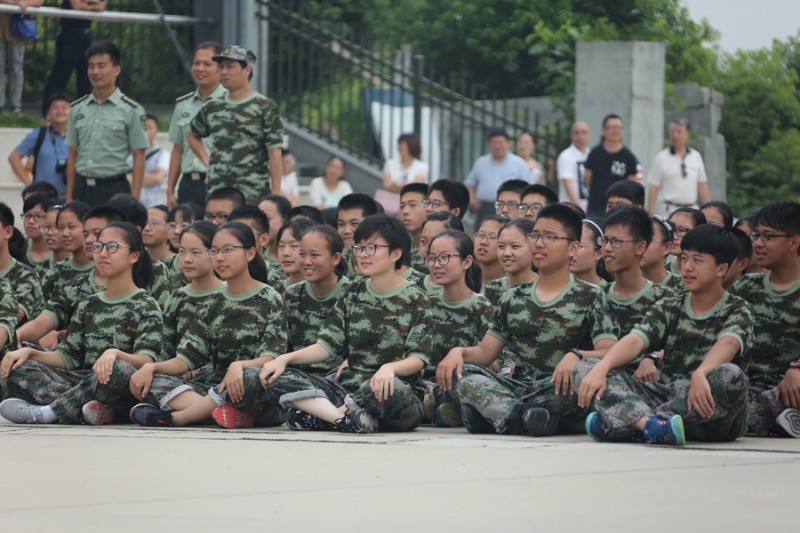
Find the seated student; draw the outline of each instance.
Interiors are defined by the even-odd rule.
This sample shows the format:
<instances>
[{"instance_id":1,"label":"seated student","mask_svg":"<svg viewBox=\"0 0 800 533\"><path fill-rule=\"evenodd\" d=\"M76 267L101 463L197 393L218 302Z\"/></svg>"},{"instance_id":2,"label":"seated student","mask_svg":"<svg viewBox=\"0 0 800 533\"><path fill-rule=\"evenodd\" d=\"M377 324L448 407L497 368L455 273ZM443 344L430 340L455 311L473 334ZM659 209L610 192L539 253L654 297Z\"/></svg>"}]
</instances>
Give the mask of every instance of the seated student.
<instances>
[{"instance_id":1,"label":"seated student","mask_svg":"<svg viewBox=\"0 0 800 533\"><path fill-rule=\"evenodd\" d=\"M538 184L534 184L526 187L521 193L521 202L518 208L518 217L523 217L535 221L539 211L546 206L553 205L558 203L558 198L555 192L545 185Z\"/></svg>"},{"instance_id":2,"label":"seated student","mask_svg":"<svg viewBox=\"0 0 800 533\"><path fill-rule=\"evenodd\" d=\"M325 222L321 211L313 206L307 205L299 205L291 209L287 215L287 220L293 220L303 218L309 220L315 224L323 225Z\"/></svg>"},{"instance_id":3,"label":"seated student","mask_svg":"<svg viewBox=\"0 0 800 533\"><path fill-rule=\"evenodd\" d=\"M644 254L653 238L653 230L651 219L642 208L622 205L614 209L605 220L604 236L600 238L601 251L607 271L615 276L615 281L605 287L609 310L621 331L630 331L656 302L675 295L672 290L653 283L643 276L640 266ZM633 377L642 381L655 381L660 360L658 355L652 352L641 358L635 371Z\"/></svg>"},{"instance_id":4,"label":"seated student","mask_svg":"<svg viewBox=\"0 0 800 533\"><path fill-rule=\"evenodd\" d=\"M21 194L23 202L31 196L35 194L44 194L53 199L57 199L60 196L55 186L48 182L44 181L34 181L28 185L23 189Z\"/></svg>"},{"instance_id":5,"label":"seated student","mask_svg":"<svg viewBox=\"0 0 800 533\"><path fill-rule=\"evenodd\" d=\"M800 437L800 318L800 264L800 203L792 201L778 201L763 207L755 216L755 230L750 234L753 244L755 261L768 271L744 276L728 292L747 300L752 313L753 340L747 372L749 378L748 433L763 437L775 434L779 428L794 437Z\"/></svg>"},{"instance_id":6,"label":"seated student","mask_svg":"<svg viewBox=\"0 0 800 533\"><path fill-rule=\"evenodd\" d=\"M463 231L463 223L458 217L450 212L444 211L440 211L431 214L426 217L421 229L420 242L420 250L423 261L427 261L429 246L434 237L444 231L450 229L454 229L459 231ZM435 282L429 273L418 280L418 284L426 293L430 297L441 292L441 288ZM425 272L428 272L427 266Z\"/></svg>"},{"instance_id":7,"label":"seated student","mask_svg":"<svg viewBox=\"0 0 800 533\"><path fill-rule=\"evenodd\" d=\"M504 275L483 285L481 291L493 307L497 307L503 294L513 287L534 282L538 276L531 268L533 261L533 252L527 237L534 229L534 222L528 219L515 219L502 225L497 232L497 238L495 242L496 255L503 271Z\"/></svg>"},{"instance_id":8,"label":"seated student","mask_svg":"<svg viewBox=\"0 0 800 533\"><path fill-rule=\"evenodd\" d=\"M44 304L43 310L37 317L18 328L16 335L20 342L39 343L43 348L54 349L58 343L58 338L66 329L78 305L92 295L105 290L106 279L102 273L95 268L92 261L92 268L85 272L78 272L70 280L53 283L53 293ZM87 211L83 218L83 232L85 249L90 249L104 227L112 222L124 221L124 215L117 209L107 206L98 206Z\"/></svg>"},{"instance_id":9,"label":"seated student","mask_svg":"<svg viewBox=\"0 0 800 533\"><path fill-rule=\"evenodd\" d=\"M671 252L674 259L670 265L670 272L680 277L681 256L682 258L681 245L682 238L692 229L707 223L704 214L696 209L689 207L681 207L672 212L668 218L668 221L673 229L673 242Z\"/></svg>"},{"instance_id":10,"label":"seated student","mask_svg":"<svg viewBox=\"0 0 800 533\"><path fill-rule=\"evenodd\" d=\"M263 210L255 206L245 205L234 209L229 215L228 222L240 222L248 226L254 234L258 251L264 257L267 268L267 283L278 291L277 287L282 285L285 279L285 275L277 258L277 236L272 234L272 224ZM269 244L274 241L275 243L271 252L276 254L275 262L271 262L268 257L270 253ZM284 198L281 196L275 196L278 198ZM275 231L281 227L280 224Z\"/></svg>"},{"instance_id":11,"label":"seated student","mask_svg":"<svg viewBox=\"0 0 800 533\"><path fill-rule=\"evenodd\" d=\"M344 276L346 266L342 260L343 242L337 231L328 226L320 225L311 228L303 235L299 252L303 262L304 281L287 288L284 298L287 322L287 352L291 352L313 344L338 299L350 284L350 280ZM211 416L221 426L228 429L252 427L258 423L252 412L273 411L284 411L279 400L286 391L281 387L289 377L296 374L324 390L328 389L341 403L345 397L330 388L329 384L336 381L333 371L345 360L342 356L336 356L317 363L287 369L280 380L265 389L259 380L260 368L246 368L244 374L244 393L242 399L234 404L226 404L215 409ZM302 413L294 410L287 418L287 422L294 430L316 429L293 424Z\"/></svg>"},{"instance_id":12,"label":"seated student","mask_svg":"<svg viewBox=\"0 0 800 533\"><path fill-rule=\"evenodd\" d=\"M730 228L731 232L736 238L738 245L738 253L736 258L731 265L723 280L723 287L727 290L731 288L746 272L751 260L753 252L753 245L750 237L741 230L736 228Z\"/></svg>"},{"instance_id":13,"label":"seated student","mask_svg":"<svg viewBox=\"0 0 800 533\"><path fill-rule=\"evenodd\" d=\"M659 215L655 215L650 218L653 229L653 238L642 257L640 267L644 277L655 284L669 288L676 293L683 291L682 277L666 270L666 258L670 256L673 244L673 226Z\"/></svg>"},{"instance_id":14,"label":"seated student","mask_svg":"<svg viewBox=\"0 0 800 533\"><path fill-rule=\"evenodd\" d=\"M58 232L57 223L58 215L63 207L63 204L56 204L48 207L45 219L37 229L43 236L46 245L51 254L48 269L54 265L71 257L71 253L65 250L61 242ZM44 298L49 298L46 294ZM44 273L41 278L43 280Z\"/></svg>"},{"instance_id":15,"label":"seated student","mask_svg":"<svg viewBox=\"0 0 800 533\"><path fill-rule=\"evenodd\" d=\"M41 279L53 263L53 253L47 246L44 234L39 230L45 223L47 212L54 203L52 198L44 194L39 193L31 196L24 201L22 217L24 225L24 233L27 239L26 259L24 263L33 268L39 277Z\"/></svg>"},{"instance_id":16,"label":"seated student","mask_svg":"<svg viewBox=\"0 0 800 533\"><path fill-rule=\"evenodd\" d=\"M117 222L107 225L93 244L95 267L108 280L105 290L89 297L79 305L69 326L65 340L54 352L25 348L7 353L0 365L0 374L7 379L8 392L12 398L0 403L0 415L13 423L80 423L82 419L91 423L96 415L114 416L92 409L107 404L125 412L133 399L127 391L127 377L120 369L124 366L139 367L148 361L157 359L161 351L161 312L155 300L142 289L151 282L150 260L138 230L128 223Z\"/></svg>"},{"instance_id":17,"label":"seated student","mask_svg":"<svg viewBox=\"0 0 800 533\"><path fill-rule=\"evenodd\" d=\"M233 210L246 204L244 194L237 188L224 186L216 188L208 193L206 200L204 219L219 226L227 222L228 216Z\"/></svg>"},{"instance_id":18,"label":"seated student","mask_svg":"<svg viewBox=\"0 0 800 533\"><path fill-rule=\"evenodd\" d=\"M282 384L281 405L290 410L290 428L335 429L343 432L368 433L379 431L411 431L419 425L422 414L421 400L424 393L420 373L427 363L431 345L426 330L430 305L428 299L416 285L402 278L397 272L403 263L404 250L410 249L410 237L400 221L385 215L375 215L364 220L355 231L353 252L363 278L354 281L338 299L320 332L316 343L283 355L265 364L259 376L267 389L279 382L288 365L313 364L347 354L348 366L342 370L340 381L322 388L318 383L303 378L301 374L287 375Z\"/></svg>"},{"instance_id":19,"label":"seated student","mask_svg":"<svg viewBox=\"0 0 800 533\"><path fill-rule=\"evenodd\" d=\"M645 194L645 188L639 183L634 181L624 180L613 183L606 192L606 213L609 213L615 206L623 204L644 208Z\"/></svg>"},{"instance_id":20,"label":"seated student","mask_svg":"<svg viewBox=\"0 0 800 533\"><path fill-rule=\"evenodd\" d=\"M425 262L420 251L420 239L422 228L426 215L426 210L423 204L427 197L428 186L423 183L411 183L403 186L400 190L399 217L410 234L412 241L412 248L410 266L421 273L427 272Z\"/></svg>"},{"instance_id":21,"label":"seated student","mask_svg":"<svg viewBox=\"0 0 800 533\"><path fill-rule=\"evenodd\" d=\"M701 206L700 210L706 218L708 224L712 224L724 228L732 228L734 221L734 214L732 209L727 203L720 201L709 201Z\"/></svg>"},{"instance_id":22,"label":"seated student","mask_svg":"<svg viewBox=\"0 0 800 533\"><path fill-rule=\"evenodd\" d=\"M282 297L287 288L303 281L304 279L303 271L299 254L302 237L307 230L313 225L311 221L300 219L302 220L288 221L278 230L278 254L281 268L286 277L279 285L274 287Z\"/></svg>"},{"instance_id":23,"label":"seated student","mask_svg":"<svg viewBox=\"0 0 800 533\"><path fill-rule=\"evenodd\" d=\"M437 367L437 384L447 392L457 385L463 423L470 433L498 433L543 436L571 430L571 426L582 424L589 409L579 407L572 392L571 371L582 358L600 358L617 339L617 327L608 313L605 295L600 288L578 281L569 271L569 260L577 253L581 222L574 210L562 205L551 205L542 209L526 244L532 247L534 264L540 276L532 283L520 285L504 293L495 311L487 334L477 346L454 348ZM500 355L505 346L518 355L513 379L496 374L487 369Z\"/></svg>"},{"instance_id":24,"label":"seated student","mask_svg":"<svg viewBox=\"0 0 800 533\"><path fill-rule=\"evenodd\" d=\"M10 243L14 234L14 215L11 209L4 203L0 202L0 280L5 280L12 291L18 306L17 324L21 325L37 316L41 310L43 299L41 284L35 270L21 262L22 257L17 259L11 255Z\"/></svg>"},{"instance_id":25,"label":"seated student","mask_svg":"<svg viewBox=\"0 0 800 533\"><path fill-rule=\"evenodd\" d=\"M462 183L443 178L436 181L429 186L428 190L427 199L422 202L428 215L438 211L448 211L456 215L459 219L463 219L469 206L469 191L466 186Z\"/></svg>"},{"instance_id":26,"label":"seated student","mask_svg":"<svg viewBox=\"0 0 800 533\"><path fill-rule=\"evenodd\" d=\"M343 257L348 268L346 276L354 280L358 273L355 268L351 250L354 244L354 234L361 222L370 216L382 212L382 207L370 196L360 193L351 193L341 199L336 209L336 224L337 230L345 245Z\"/></svg>"},{"instance_id":27,"label":"seated student","mask_svg":"<svg viewBox=\"0 0 800 533\"><path fill-rule=\"evenodd\" d=\"M755 231L755 216L753 215L740 219L734 224L734 228L739 229L748 236ZM765 272L767 268L760 267L754 257L751 256L749 264L744 274L750 274L754 273Z\"/></svg>"},{"instance_id":28,"label":"seated student","mask_svg":"<svg viewBox=\"0 0 800 533\"><path fill-rule=\"evenodd\" d=\"M148 220L142 232L143 240L152 258L163 263L171 277L172 273L170 266L176 258L176 254L169 248L169 242L167 226L167 221L169 210L165 205L157 205L147 209Z\"/></svg>"},{"instance_id":29,"label":"seated student","mask_svg":"<svg viewBox=\"0 0 800 533\"><path fill-rule=\"evenodd\" d=\"M176 252L180 245L180 238L182 231L195 222L204 219L204 210L198 205L190 202L178 204L171 208L167 216L167 231L169 239L169 246L171 251ZM189 282L184 276L179 266L177 253L171 260L165 263L171 282L172 287L179 287L184 285Z\"/></svg>"},{"instance_id":30,"label":"seated student","mask_svg":"<svg viewBox=\"0 0 800 533\"><path fill-rule=\"evenodd\" d=\"M685 440L730 441L742 435L746 428L747 378L740 365L745 363L752 337L751 314L745 301L724 291L721 280L737 253L736 239L728 230L709 225L703 225L686 233L682 243L682 273L688 294L665 299L656 303L642 320L598 361L583 361L574 369L573 378L578 387L578 404L587 408L593 404L596 411L586 421L586 432L597 441L642 441L654 444L683 445ZM621 369L644 351L664 349L664 355L660 381L644 382L634 379Z\"/></svg>"},{"instance_id":31,"label":"seated student","mask_svg":"<svg viewBox=\"0 0 800 533\"><path fill-rule=\"evenodd\" d=\"M277 253L277 235L278 231L289 218L289 213L291 210L291 203L283 195L268 195L260 200L258 208L263 211L267 218L268 224L268 229L267 233L269 237L268 244L264 256L266 262L268 274L268 283L272 286L276 286L286 278L280 267L280 263Z\"/></svg>"},{"instance_id":32,"label":"seated student","mask_svg":"<svg viewBox=\"0 0 800 533\"><path fill-rule=\"evenodd\" d=\"M501 215L490 215L484 218L477 230L473 235L474 245L474 256L481 270L481 291L483 294L483 287L488 283L504 276L505 274L497 254L497 238L501 227L511 219Z\"/></svg>"},{"instance_id":33,"label":"seated student","mask_svg":"<svg viewBox=\"0 0 800 533\"><path fill-rule=\"evenodd\" d=\"M7 349L16 346L16 341L15 332L18 310L18 306L10 288L6 281L0 281L0 357L4 356ZM4 396L4 388L2 380L0 380L0 397Z\"/></svg>"},{"instance_id":34,"label":"seated student","mask_svg":"<svg viewBox=\"0 0 800 533\"><path fill-rule=\"evenodd\" d=\"M94 269L91 252L86 246L83 232L84 228L83 220L89 209L88 204L80 201L75 201L67 204L57 211L56 220L57 236L65 251L69 254L69 258L52 266L44 275L41 284L44 297L47 301L52 297L58 287L79 275L90 271Z\"/></svg>"},{"instance_id":35,"label":"seated student","mask_svg":"<svg viewBox=\"0 0 800 533\"><path fill-rule=\"evenodd\" d=\"M523 180L516 179L512 179L502 183L498 189L495 204L495 214L504 216L510 219L521 217L522 215L519 210L519 206L522 201L522 192L531 184Z\"/></svg>"},{"instance_id":36,"label":"seated student","mask_svg":"<svg viewBox=\"0 0 800 533\"><path fill-rule=\"evenodd\" d=\"M569 268L571 273L580 280L602 287L607 286L607 281L599 273L599 265L602 255L600 242L604 235L599 225L601 222L588 219L583 219L582 224L582 231L578 251L570 262Z\"/></svg>"},{"instance_id":37,"label":"seated student","mask_svg":"<svg viewBox=\"0 0 800 533\"><path fill-rule=\"evenodd\" d=\"M428 323L431 339L430 364L422 371L426 390L423 421L446 427L461 427L460 405L456 393L444 394L435 382L435 367L452 348L464 343L477 344L486 333L493 310L492 306L486 298L477 292L480 288L480 269L474 260L472 240L460 230L445 230L434 237L429 246L429 253L426 258L431 275L438 286L442 287L442 293L431 297L431 309Z\"/></svg>"},{"instance_id":38,"label":"seated student","mask_svg":"<svg viewBox=\"0 0 800 533\"><path fill-rule=\"evenodd\" d=\"M207 321L196 321L192 328L184 332L176 351L177 355L162 372L155 375L147 388L138 380L132 380L134 396L148 403L139 403L130 412L131 419L139 425L156 427L183 426L206 421L218 405L223 405L228 397L234 402L239 401L243 392L243 369L250 366L261 366L265 361L284 351L286 341L285 316L280 295L266 283L266 268L263 257L257 250L255 238L249 227L239 222L228 222L218 228L208 252L213 257L215 271L228 285L221 294L223 300L209 312ZM177 378L188 371L202 368L210 363L212 365L192 382Z\"/></svg>"}]
</instances>

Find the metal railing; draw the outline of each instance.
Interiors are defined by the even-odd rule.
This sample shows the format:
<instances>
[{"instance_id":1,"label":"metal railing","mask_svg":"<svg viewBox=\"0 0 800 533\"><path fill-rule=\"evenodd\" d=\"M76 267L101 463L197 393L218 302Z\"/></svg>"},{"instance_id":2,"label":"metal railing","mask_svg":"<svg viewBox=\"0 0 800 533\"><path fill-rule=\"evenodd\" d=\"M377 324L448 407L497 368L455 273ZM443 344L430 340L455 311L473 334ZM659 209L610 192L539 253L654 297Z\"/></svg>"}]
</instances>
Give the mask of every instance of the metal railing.
<instances>
[{"instance_id":1,"label":"metal railing","mask_svg":"<svg viewBox=\"0 0 800 533\"><path fill-rule=\"evenodd\" d=\"M396 138L401 133L416 132L421 139L423 148L422 158L431 166L431 179L442 177L463 180L477 157L487 152L485 133L489 128L503 127L513 136L524 131L534 132L537 139L537 160L543 163L547 175L553 169L558 151L565 146L566 128L559 124L546 127L541 125L537 113L513 101L480 101L466 96L427 76L423 57L359 44L338 35L323 21L312 21L299 15L279 1L260 0L257 16L268 25L269 57L266 93L279 102L285 116L341 147L377 165L396 155Z\"/></svg>"}]
</instances>

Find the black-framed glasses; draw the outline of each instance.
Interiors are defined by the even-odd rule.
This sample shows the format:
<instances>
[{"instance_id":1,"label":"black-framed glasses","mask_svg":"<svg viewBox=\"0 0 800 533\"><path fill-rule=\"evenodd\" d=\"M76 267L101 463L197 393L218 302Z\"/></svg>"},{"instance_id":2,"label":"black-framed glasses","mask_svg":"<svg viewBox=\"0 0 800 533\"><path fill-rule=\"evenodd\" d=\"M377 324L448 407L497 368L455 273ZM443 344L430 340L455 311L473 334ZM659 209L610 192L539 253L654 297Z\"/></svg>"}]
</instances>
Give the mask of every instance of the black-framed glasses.
<instances>
[{"instance_id":1,"label":"black-framed glasses","mask_svg":"<svg viewBox=\"0 0 800 533\"><path fill-rule=\"evenodd\" d=\"M53 234L57 233L58 229L56 225L52 225L46 224L44 225L40 225L38 228L39 232L44 235L47 234Z\"/></svg>"},{"instance_id":2,"label":"black-framed glasses","mask_svg":"<svg viewBox=\"0 0 800 533\"><path fill-rule=\"evenodd\" d=\"M214 257L220 254L226 257L232 255L236 249L246 249L247 247L240 245L226 245L221 248L217 248L213 247L207 250L207 254L211 257Z\"/></svg>"},{"instance_id":3,"label":"black-framed glasses","mask_svg":"<svg viewBox=\"0 0 800 533\"><path fill-rule=\"evenodd\" d=\"M474 232L473 235L473 240L477 241L480 240L496 241L499 237L499 234L480 232Z\"/></svg>"},{"instance_id":4,"label":"black-framed glasses","mask_svg":"<svg viewBox=\"0 0 800 533\"><path fill-rule=\"evenodd\" d=\"M27 222L34 221L39 222L45 219L47 213L41 212L29 212L20 214L21 218Z\"/></svg>"},{"instance_id":5,"label":"black-framed glasses","mask_svg":"<svg viewBox=\"0 0 800 533\"><path fill-rule=\"evenodd\" d=\"M683 227L676 227L673 232L675 236L683 237L693 228Z\"/></svg>"},{"instance_id":6,"label":"black-framed glasses","mask_svg":"<svg viewBox=\"0 0 800 533\"><path fill-rule=\"evenodd\" d=\"M544 205L540 203L536 203L528 204L520 203L517 208L518 212L523 214L530 211L534 214L538 213L542 208L543 210Z\"/></svg>"},{"instance_id":7,"label":"black-framed glasses","mask_svg":"<svg viewBox=\"0 0 800 533\"><path fill-rule=\"evenodd\" d=\"M179 224L174 222L169 222L167 226L168 231L174 233L179 230L181 232L185 231L189 226L191 224L187 223L183 223Z\"/></svg>"},{"instance_id":8,"label":"black-framed glasses","mask_svg":"<svg viewBox=\"0 0 800 533\"><path fill-rule=\"evenodd\" d=\"M530 232L526 236L534 245L541 239L544 244L553 244L556 240L560 240L573 241L574 239L569 238L560 236L553 234L547 234L536 232Z\"/></svg>"},{"instance_id":9,"label":"black-framed glasses","mask_svg":"<svg viewBox=\"0 0 800 533\"><path fill-rule=\"evenodd\" d=\"M753 243L759 240L765 243L769 241L774 238L790 238L795 236L797 234L783 234L763 233L753 232L748 235Z\"/></svg>"},{"instance_id":10,"label":"black-framed glasses","mask_svg":"<svg viewBox=\"0 0 800 533\"><path fill-rule=\"evenodd\" d=\"M499 200L494 203L495 209L502 209L506 207L512 210L518 210L521 202L515 201L501 201Z\"/></svg>"},{"instance_id":11,"label":"black-framed glasses","mask_svg":"<svg viewBox=\"0 0 800 533\"><path fill-rule=\"evenodd\" d=\"M215 224L221 224L227 221L229 213L221 212L213 213L209 212L205 212L204 217L205 220L211 222Z\"/></svg>"},{"instance_id":12,"label":"black-framed glasses","mask_svg":"<svg viewBox=\"0 0 800 533\"><path fill-rule=\"evenodd\" d=\"M99 254L105 248L108 254L114 254L118 251L120 247L124 247L130 249L128 245L121 244L115 241L111 241L106 243L100 241L96 241L91 244L91 248L93 252Z\"/></svg>"},{"instance_id":13,"label":"black-framed glasses","mask_svg":"<svg viewBox=\"0 0 800 533\"><path fill-rule=\"evenodd\" d=\"M355 245L351 247L352 254L356 257L363 255L367 257L374 256L377 251L378 247L392 248L388 245L378 244L368 244L366 245Z\"/></svg>"},{"instance_id":14,"label":"black-framed glasses","mask_svg":"<svg viewBox=\"0 0 800 533\"><path fill-rule=\"evenodd\" d=\"M621 248L623 243L634 243L639 241L631 240L626 240L615 238L610 238L603 236L597 238L597 244L601 247L607 245L605 244L610 244L612 248L617 249Z\"/></svg>"},{"instance_id":15,"label":"black-framed glasses","mask_svg":"<svg viewBox=\"0 0 800 533\"><path fill-rule=\"evenodd\" d=\"M424 208L433 207L434 209L438 209L443 206L449 206L448 202L441 200L431 200L427 199L422 201L422 204Z\"/></svg>"},{"instance_id":16,"label":"black-framed glasses","mask_svg":"<svg viewBox=\"0 0 800 533\"><path fill-rule=\"evenodd\" d=\"M457 254L444 253L438 256L428 255L425 260L426 264L430 267L433 267L436 263L440 266L446 266L449 262L451 257L457 256Z\"/></svg>"}]
</instances>

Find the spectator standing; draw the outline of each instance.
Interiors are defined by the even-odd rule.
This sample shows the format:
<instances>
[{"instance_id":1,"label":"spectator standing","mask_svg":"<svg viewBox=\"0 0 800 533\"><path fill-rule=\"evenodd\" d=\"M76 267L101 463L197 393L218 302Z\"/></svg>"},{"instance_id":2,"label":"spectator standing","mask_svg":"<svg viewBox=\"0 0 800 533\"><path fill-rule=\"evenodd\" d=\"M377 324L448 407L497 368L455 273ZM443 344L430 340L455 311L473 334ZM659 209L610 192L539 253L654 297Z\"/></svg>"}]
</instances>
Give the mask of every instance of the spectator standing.
<instances>
[{"instance_id":1,"label":"spectator standing","mask_svg":"<svg viewBox=\"0 0 800 533\"><path fill-rule=\"evenodd\" d=\"M58 195L62 196L66 194L66 165L68 157L68 149L65 139L68 127L70 112L70 106L67 96L61 92L53 95L48 103L46 119L46 125L31 131L11 153L8 160L11 167L18 179L27 186L33 181L50 183L56 188ZM28 175L28 170L22 161L23 157L33 157L32 178Z\"/></svg>"},{"instance_id":2,"label":"spectator standing","mask_svg":"<svg viewBox=\"0 0 800 533\"><path fill-rule=\"evenodd\" d=\"M523 132L518 135L516 143L516 152L525 162L529 169L534 183L546 185L546 181L543 166L534 157L536 146L534 135L528 132Z\"/></svg>"},{"instance_id":3,"label":"spectator standing","mask_svg":"<svg viewBox=\"0 0 800 533\"><path fill-rule=\"evenodd\" d=\"M76 75L76 95L81 96L87 94L91 88L87 72L87 62L84 54L92 44L91 29L91 21L71 18L60 18L59 23L59 32L56 38L55 49L55 62L45 85L43 105L43 115L52 94L65 92L73 70ZM67 10L101 12L106 9L106 0L61 0L61 10Z\"/></svg>"},{"instance_id":4,"label":"spectator standing","mask_svg":"<svg viewBox=\"0 0 800 533\"><path fill-rule=\"evenodd\" d=\"M617 114L610 114L603 118L602 135L602 140L590 153L586 160L585 166L586 170L585 177L586 184L589 188L589 194L587 212L589 218L603 218L605 214L606 191L611 184L622 179L636 180L638 162L635 155L623 145L623 121Z\"/></svg>"},{"instance_id":5,"label":"spectator standing","mask_svg":"<svg viewBox=\"0 0 800 533\"><path fill-rule=\"evenodd\" d=\"M557 161L557 170L559 185L559 202L569 202L586 210L589 196L589 191L585 181L585 164L590 152L588 145L590 134L590 130L587 123L580 121L573 123L570 131L571 145L559 154Z\"/></svg>"},{"instance_id":6,"label":"spectator standing","mask_svg":"<svg viewBox=\"0 0 800 533\"><path fill-rule=\"evenodd\" d=\"M531 184L532 178L529 168L523 159L510 152L510 138L505 130L500 127L489 131L487 137L489 153L479 157L475 162L464 183L469 191L470 195L470 206L476 213L475 227L479 226L482 219L487 216L495 213L495 204L497 191L501 184L512 179L521 179Z\"/></svg>"},{"instance_id":7,"label":"spectator standing","mask_svg":"<svg viewBox=\"0 0 800 533\"><path fill-rule=\"evenodd\" d=\"M702 157L697 150L690 149L687 145L690 135L690 125L688 119L680 117L670 122L669 135L671 146L662 150L656 154L651 171L648 176L649 187L647 204L649 213L666 217L678 207L698 207L698 198L701 205L707 203L710 199L708 181Z\"/></svg>"},{"instance_id":8,"label":"spectator standing","mask_svg":"<svg viewBox=\"0 0 800 533\"><path fill-rule=\"evenodd\" d=\"M145 153L145 170L140 201L147 209L164 203L164 195L162 191L161 184L166 176L170 166L170 153L154 143L159 130L157 117L147 113L145 123L149 145ZM128 164L132 165L134 156L128 155Z\"/></svg>"},{"instance_id":9,"label":"spectator standing","mask_svg":"<svg viewBox=\"0 0 800 533\"><path fill-rule=\"evenodd\" d=\"M24 79L23 69L25 48L27 41L13 34L12 29L12 20L15 15L9 14L0 14L0 108L7 111L6 100L6 85L10 86L8 99L12 113L21 114L21 101ZM21 13L25 12L28 7L38 7L42 5L42 0L0 0L2 4L17 5ZM5 75L8 69L8 76Z\"/></svg>"}]
</instances>

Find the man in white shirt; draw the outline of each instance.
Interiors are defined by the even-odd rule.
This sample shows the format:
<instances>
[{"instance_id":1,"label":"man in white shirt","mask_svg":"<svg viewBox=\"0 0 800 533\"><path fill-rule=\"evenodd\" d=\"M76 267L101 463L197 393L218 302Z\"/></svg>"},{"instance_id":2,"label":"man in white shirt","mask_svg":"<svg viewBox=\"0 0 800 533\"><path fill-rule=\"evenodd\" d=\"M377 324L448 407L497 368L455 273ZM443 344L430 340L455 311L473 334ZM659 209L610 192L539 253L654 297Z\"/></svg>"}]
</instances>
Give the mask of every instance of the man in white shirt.
<instances>
[{"instance_id":1,"label":"man in white shirt","mask_svg":"<svg viewBox=\"0 0 800 533\"><path fill-rule=\"evenodd\" d=\"M587 206L589 192L585 182L585 171L584 164L590 152L588 145L590 134L590 130L587 123L579 121L572 125L570 134L572 143L569 147L560 153L557 160L557 169L559 185L559 201L571 203L580 207L585 210Z\"/></svg>"},{"instance_id":2,"label":"man in white shirt","mask_svg":"<svg viewBox=\"0 0 800 533\"><path fill-rule=\"evenodd\" d=\"M707 177L702 157L697 150L690 149L687 145L690 134L690 126L687 118L677 118L670 123L669 135L671 146L660 151L655 157L648 179L649 187L647 204L649 213L667 217L669 213L680 207L697 207L698 203L703 204L710 201L710 196Z\"/></svg>"}]
</instances>

